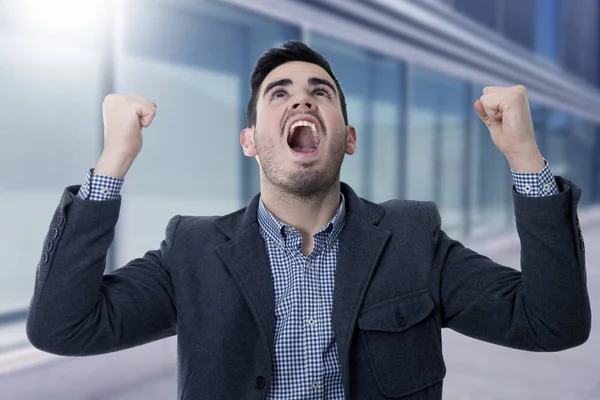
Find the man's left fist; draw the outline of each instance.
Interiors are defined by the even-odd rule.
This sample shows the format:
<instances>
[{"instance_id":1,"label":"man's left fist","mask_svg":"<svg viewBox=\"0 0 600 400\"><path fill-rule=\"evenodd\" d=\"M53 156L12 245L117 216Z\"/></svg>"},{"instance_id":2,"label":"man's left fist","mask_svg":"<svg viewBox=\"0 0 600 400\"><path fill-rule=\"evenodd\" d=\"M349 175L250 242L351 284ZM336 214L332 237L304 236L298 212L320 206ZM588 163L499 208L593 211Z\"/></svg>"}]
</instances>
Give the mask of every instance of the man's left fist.
<instances>
[{"instance_id":1,"label":"man's left fist","mask_svg":"<svg viewBox=\"0 0 600 400\"><path fill-rule=\"evenodd\" d=\"M483 95L474 104L476 112L489 129L494 144L505 154L514 170L525 169L538 169L530 172L538 172L544 167L544 162L536 144L526 88L521 85L510 87L487 86L483 90Z\"/></svg>"}]
</instances>

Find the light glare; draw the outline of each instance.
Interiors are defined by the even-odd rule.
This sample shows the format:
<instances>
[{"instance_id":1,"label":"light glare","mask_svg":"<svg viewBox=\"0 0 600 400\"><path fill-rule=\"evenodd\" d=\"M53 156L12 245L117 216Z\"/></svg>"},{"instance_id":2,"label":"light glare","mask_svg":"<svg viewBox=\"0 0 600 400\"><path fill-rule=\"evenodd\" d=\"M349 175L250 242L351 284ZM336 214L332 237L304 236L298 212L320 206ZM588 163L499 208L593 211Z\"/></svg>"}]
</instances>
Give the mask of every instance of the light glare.
<instances>
[{"instance_id":1,"label":"light glare","mask_svg":"<svg viewBox=\"0 0 600 400\"><path fill-rule=\"evenodd\" d=\"M85 36L97 35L106 20L109 2L98 0L22 0L11 3L14 19L23 28L34 33Z\"/></svg>"}]
</instances>

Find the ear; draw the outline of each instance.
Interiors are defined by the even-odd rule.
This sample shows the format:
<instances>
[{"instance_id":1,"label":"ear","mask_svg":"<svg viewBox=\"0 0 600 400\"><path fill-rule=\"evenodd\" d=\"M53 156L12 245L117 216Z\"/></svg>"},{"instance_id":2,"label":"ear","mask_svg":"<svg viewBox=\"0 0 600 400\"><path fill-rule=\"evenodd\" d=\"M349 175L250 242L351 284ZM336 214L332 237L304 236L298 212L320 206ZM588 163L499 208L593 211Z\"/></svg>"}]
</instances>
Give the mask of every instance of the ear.
<instances>
[{"instance_id":1,"label":"ear","mask_svg":"<svg viewBox=\"0 0 600 400\"><path fill-rule=\"evenodd\" d=\"M244 154L248 157L253 157L257 156L257 152L256 147L254 141L254 128L248 127L241 131L240 138L240 142L243 149Z\"/></svg>"},{"instance_id":2,"label":"ear","mask_svg":"<svg viewBox=\"0 0 600 400\"><path fill-rule=\"evenodd\" d=\"M347 125L347 139L346 150L346 154L351 155L355 153L356 151L356 143L357 139L356 132L354 127L350 125Z\"/></svg>"}]
</instances>

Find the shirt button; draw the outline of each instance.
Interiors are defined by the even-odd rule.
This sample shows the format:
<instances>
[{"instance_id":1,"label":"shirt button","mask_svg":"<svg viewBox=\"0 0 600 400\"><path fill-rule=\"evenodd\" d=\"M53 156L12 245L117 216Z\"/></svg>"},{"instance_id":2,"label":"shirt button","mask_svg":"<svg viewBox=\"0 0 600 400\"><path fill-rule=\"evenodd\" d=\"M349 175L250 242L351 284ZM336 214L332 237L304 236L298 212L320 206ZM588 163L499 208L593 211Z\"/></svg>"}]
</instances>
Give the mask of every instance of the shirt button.
<instances>
[{"instance_id":1,"label":"shirt button","mask_svg":"<svg viewBox=\"0 0 600 400\"><path fill-rule=\"evenodd\" d=\"M315 389L321 388L320 387L320 383L318 382L313 382L312 384L312 388Z\"/></svg>"},{"instance_id":2,"label":"shirt button","mask_svg":"<svg viewBox=\"0 0 600 400\"><path fill-rule=\"evenodd\" d=\"M545 185L544 183L543 190L547 192L548 191L550 191L550 184L546 183Z\"/></svg>"},{"instance_id":3,"label":"shirt button","mask_svg":"<svg viewBox=\"0 0 600 400\"><path fill-rule=\"evenodd\" d=\"M306 268L309 269L311 269L312 268L312 264L309 262L306 263Z\"/></svg>"},{"instance_id":4,"label":"shirt button","mask_svg":"<svg viewBox=\"0 0 600 400\"><path fill-rule=\"evenodd\" d=\"M315 322L316 321L312 318L308 320L308 323L311 327L314 326Z\"/></svg>"},{"instance_id":5,"label":"shirt button","mask_svg":"<svg viewBox=\"0 0 600 400\"><path fill-rule=\"evenodd\" d=\"M283 249L284 247L284 243L285 242L281 241L280 240L279 247Z\"/></svg>"},{"instance_id":6,"label":"shirt button","mask_svg":"<svg viewBox=\"0 0 600 400\"><path fill-rule=\"evenodd\" d=\"M104 187L103 189L102 187L101 193L106 196L110 193L109 192L108 188Z\"/></svg>"},{"instance_id":7,"label":"shirt button","mask_svg":"<svg viewBox=\"0 0 600 400\"><path fill-rule=\"evenodd\" d=\"M524 191L527 193L529 193L531 190L531 186L528 184L527 183L524 187Z\"/></svg>"}]
</instances>

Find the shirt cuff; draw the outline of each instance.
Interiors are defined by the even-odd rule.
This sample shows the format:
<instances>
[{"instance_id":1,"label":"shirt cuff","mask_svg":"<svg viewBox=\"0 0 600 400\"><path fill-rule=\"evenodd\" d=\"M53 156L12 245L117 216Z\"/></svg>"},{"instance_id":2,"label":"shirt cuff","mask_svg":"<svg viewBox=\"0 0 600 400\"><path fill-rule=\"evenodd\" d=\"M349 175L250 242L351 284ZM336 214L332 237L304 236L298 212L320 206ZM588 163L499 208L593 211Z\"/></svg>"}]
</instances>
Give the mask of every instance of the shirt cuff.
<instances>
[{"instance_id":1,"label":"shirt cuff","mask_svg":"<svg viewBox=\"0 0 600 400\"><path fill-rule=\"evenodd\" d=\"M549 167L548 163L545 159L545 167L538 173L524 173L511 170L513 178L514 185L516 192L524 196L533 197L543 197L557 194L559 191L555 178Z\"/></svg>"},{"instance_id":2,"label":"shirt cuff","mask_svg":"<svg viewBox=\"0 0 600 400\"><path fill-rule=\"evenodd\" d=\"M101 201L118 199L120 196L120 192L124 179L103 175L94 174L93 169L89 170L81 187L77 195L78 198L86 200Z\"/></svg>"}]
</instances>

